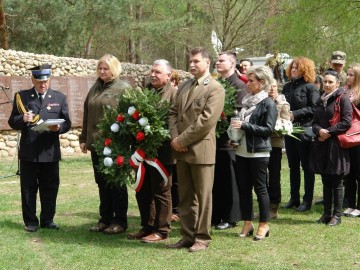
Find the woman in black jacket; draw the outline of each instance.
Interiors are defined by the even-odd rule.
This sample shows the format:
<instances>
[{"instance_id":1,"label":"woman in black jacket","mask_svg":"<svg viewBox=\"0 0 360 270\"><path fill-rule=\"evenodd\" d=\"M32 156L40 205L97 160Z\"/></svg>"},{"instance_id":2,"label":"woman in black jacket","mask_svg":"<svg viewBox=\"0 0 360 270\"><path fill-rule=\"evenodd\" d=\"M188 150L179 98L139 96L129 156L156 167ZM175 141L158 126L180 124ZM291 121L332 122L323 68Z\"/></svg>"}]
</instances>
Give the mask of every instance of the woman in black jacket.
<instances>
[{"instance_id":1,"label":"woman in black jacket","mask_svg":"<svg viewBox=\"0 0 360 270\"><path fill-rule=\"evenodd\" d=\"M290 120L296 125L307 127L311 127L311 122L313 115L315 104L319 97L319 92L313 83L316 76L314 62L306 57L300 57L293 60L286 70L287 77L292 79L283 86L283 92L287 101L290 105ZM301 212L309 210L312 204L313 197L315 174L309 170L309 158L311 141L305 139L305 136L301 136L301 141L289 136L285 136L285 145L290 171L290 201L283 207L288 208L298 207L295 209ZM303 198L303 202L300 206L300 185L301 181L300 164L304 172L304 188L305 192Z\"/></svg>"},{"instance_id":2,"label":"woman in black jacket","mask_svg":"<svg viewBox=\"0 0 360 270\"><path fill-rule=\"evenodd\" d=\"M270 235L268 223L269 219L269 197L266 184L267 178L267 170L271 148L270 138L274 130L277 117L277 109L275 104L271 98L269 98L267 92L273 78L272 71L267 67L261 66L248 69L247 73L249 93L243 99L242 104L242 108L239 114L240 122L231 124L233 128L240 128L243 133L243 135L236 150L236 162L240 202L240 207L244 224L239 237L245 237L253 234L254 227L252 222L253 218L253 209L252 188L254 187L259 205L259 224L257 233L253 240L261 240Z\"/></svg>"},{"instance_id":3,"label":"woman in black jacket","mask_svg":"<svg viewBox=\"0 0 360 270\"><path fill-rule=\"evenodd\" d=\"M313 130L316 135L316 139L312 146L310 157L311 169L316 173L321 174L323 185L324 211L322 216L317 222L333 226L338 225L341 221L343 197L344 193L343 186L343 177L349 173L350 169L350 161L348 149L341 148L337 140L336 135L343 133L350 128L352 116L352 107L350 99L342 88L339 88L339 75L334 71L326 71L324 78L324 93L316 104L313 121ZM332 125L328 122L334 117L335 105L339 96L340 116L340 121Z\"/></svg>"}]
</instances>

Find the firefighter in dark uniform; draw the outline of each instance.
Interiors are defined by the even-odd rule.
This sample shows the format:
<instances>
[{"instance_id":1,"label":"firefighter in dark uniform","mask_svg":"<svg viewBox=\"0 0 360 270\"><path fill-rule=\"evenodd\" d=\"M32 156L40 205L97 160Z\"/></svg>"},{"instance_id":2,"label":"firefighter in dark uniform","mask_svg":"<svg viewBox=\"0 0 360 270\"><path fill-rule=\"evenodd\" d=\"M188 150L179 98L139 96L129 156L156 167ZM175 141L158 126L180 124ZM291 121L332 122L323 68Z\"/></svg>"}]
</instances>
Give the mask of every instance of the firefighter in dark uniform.
<instances>
[{"instance_id":1,"label":"firefighter in dark uniform","mask_svg":"<svg viewBox=\"0 0 360 270\"><path fill-rule=\"evenodd\" d=\"M51 72L51 65L43 65L32 68L32 78L33 88L26 90L22 90L15 94L14 105L8 122L11 128L21 131L20 147L19 151L22 210L23 218L25 225L25 230L29 232L35 232L40 224L41 228L59 229L58 225L53 222L56 206L56 201L59 185L59 161L61 157L59 134L66 133L71 127L66 96L60 92L49 88ZM62 123L48 126L45 130L39 131L34 131L33 128L43 121L49 119L61 119L66 120ZM36 201L38 189L41 203L40 222L36 214Z\"/></svg>"}]
</instances>

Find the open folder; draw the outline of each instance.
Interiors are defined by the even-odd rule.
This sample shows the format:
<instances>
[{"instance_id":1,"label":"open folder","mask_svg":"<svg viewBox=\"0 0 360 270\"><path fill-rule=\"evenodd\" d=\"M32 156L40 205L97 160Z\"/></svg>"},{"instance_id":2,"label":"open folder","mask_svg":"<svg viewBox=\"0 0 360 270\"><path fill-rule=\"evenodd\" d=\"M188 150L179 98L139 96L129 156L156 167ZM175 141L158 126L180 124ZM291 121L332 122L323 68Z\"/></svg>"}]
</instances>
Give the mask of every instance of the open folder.
<instances>
[{"instance_id":1,"label":"open folder","mask_svg":"<svg viewBox=\"0 0 360 270\"><path fill-rule=\"evenodd\" d=\"M40 120L39 120L36 126L32 127L32 130L37 131L43 131L48 130L48 126L56 125L60 125L62 123L66 121L63 119L48 119L44 121L42 119Z\"/></svg>"}]
</instances>

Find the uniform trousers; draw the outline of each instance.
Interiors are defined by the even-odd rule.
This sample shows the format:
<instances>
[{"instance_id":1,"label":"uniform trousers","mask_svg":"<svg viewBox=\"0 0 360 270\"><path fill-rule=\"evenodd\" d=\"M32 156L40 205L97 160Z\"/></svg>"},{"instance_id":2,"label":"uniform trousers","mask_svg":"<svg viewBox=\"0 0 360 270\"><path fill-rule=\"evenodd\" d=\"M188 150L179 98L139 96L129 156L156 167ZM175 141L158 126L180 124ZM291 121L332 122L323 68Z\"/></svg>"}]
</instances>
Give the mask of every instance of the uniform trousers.
<instances>
[{"instance_id":1,"label":"uniform trousers","mask_svg":"<svg viewBox=\"0 0 360 270\"><path fill-rule=\"evenodd\" d=\"M52 222L55 214L56 206L56 202L59 186L59 162L28 162L20 160L20 181L21 189L22 209L23 219L26 226L32 225L37 227L39 224L39 220L36 215L36 202L38 189L39 191L41 208L40 217L40 225L46 225Z\"/></svg>"},{"instance_id":2,"label":"uniform trousers","mask_svg":"<svg viewBox=\"0 0 360 270\"><path fill-rule=\"evenodd\" d=\"M95 180L98 186L99 191L100 205L99 204L100 217L99 222L109 225L112 224L117 224L121 226L126 230L128 225L127 221L128 199L128 192L126 186L121 187L115 186L108 184L104 176L97 168L99 165L99 157L95 151L91 151L91 155L93 166Z\"/></svg>"},{"instance_id":3,"label":"uniform trousers","mask_svg":"<svg viewBox=\"0 0 360 270\"><path fill-rule=\"evenodd\" d=\"M181 160L177 160L177 169L179 188L179 196L180 200L179 205L179 209L182 239L187 242L200 242L206 245L210 244L211 238L210 233L211 225L212 203L212 192L214 177L214 164L193 164Z\"/></svg>"},{"instance_id":4,"label":"uniform trousers","mask_svg":"<svg viewBox=\"0 0 360 270\"><path fill-rule=\"evenodd\" d=\"M142 230L146 232L153 232L161 234L163 237L167 237L171 229L170 230L172 207L171 195L172 177L172 165L163 165L170 175L168 178L168 182L165 187L163 178L156 168L144 163L145 169L145 174L143 184L139 192L136 193L136 197L141 218Z\"/></svg>"},{"instance_id":5,"label":"uniform trousers","mask_svg":"<svg viewBox=\"0 0 360 270\"><path fill-rule=\"evenodd\" d=\"M257 200L259 205L259 222L268 222L270 218L269 209L270 211L270 206L269 197L267 189L267 170L269 161L269 157L247 158L236 155L236 161L238 173L238 181L240 201L240 207L243 220L248 221L253 220L253 193L252 191L253 187L257 196Z\"/></svg>"},{"instance_id":6,"label":"uniform trousers","mask_svg":"<svg viewBox=\"0 0 360 270\"><path fill-rule=\"evenodd\" d=\"M213 201L212 220L212 224L216 225L222 222L237 223L241 218L238 185L237 186L236 166L235 151L226 149L216 150L216 156L215 173L213 189Z\"/></svg>"}]
</instances>

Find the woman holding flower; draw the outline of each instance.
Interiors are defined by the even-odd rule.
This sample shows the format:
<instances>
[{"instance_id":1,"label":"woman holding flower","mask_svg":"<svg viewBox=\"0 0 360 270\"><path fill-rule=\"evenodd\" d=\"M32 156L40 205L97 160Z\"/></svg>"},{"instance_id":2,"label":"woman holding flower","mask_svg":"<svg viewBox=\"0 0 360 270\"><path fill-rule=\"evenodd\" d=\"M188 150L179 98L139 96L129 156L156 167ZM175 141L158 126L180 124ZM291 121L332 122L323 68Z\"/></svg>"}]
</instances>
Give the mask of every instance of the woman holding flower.
<instances>
[{"instance_id":1,"label":"woman holding flower","mask_svg":"<svg viewBox=\"0 0 360 270\"><path fill-rule=\"evenodd\" d=\"M90 149L95 179L99 189L100 204L99 208L100 212L100 218L96 225L89 229L93 232L102 232L106 234L115 234L123 232L127 229L127 221L128 195L126 186L117 186L108 184L103 173L98 170L99 161L99 157L93 145L97 139L99 131L98 124L103 116L103 106L110 106L114 107L117 105L119 96L127 89L132 88L128 83L120 80L119 76L121 72L121 65L118 59L114 56L106 54L98 62L96 71L98 78L95 83L91 88L87 96L84 104L84 108L82 132L79 138L81 151L85 153ZM111 152L112 142L111 138L104 141L105 152ZM115 161L117 165L121 166L124 161L122 157L118 157ZM103 162L112 163L113 159L108 159ZM114 125L110 129L115 129L119 127Z\"/></svg>"},{"instance_id":2,"label":"woman holding flower","mask_svg":"<svg viewBox=\"0 0 360 270\"><path fill-rule=\"evenodd\" d=\"M254 229L253 220L253 187L257 196L257 200L259 204L259 224L257 233L253 240L257 241L269 236L269 195L267 189L267 172L271 148L270 138L273 133L278 113L274 102L268 95L268 90L273 77L272 72L269 67L262 66L251 68L247 71L248 85L249 92L243 99L242 104L242 108L239 114L240 121L231 124L232 128L239 128L244 134L240 140L239 145L236 150L236 162L240 202L240 207L244 224L239 237L245 237L253 234Z\"/></svg>"},{"instance_id":3,"label":"woman holding flower","mask_svg":"<svg viewBox=\"0 0 360 270\"><path fill-rule=\"evenodd\" d=\"M272 149L270 153L269 164L268 168L269 174L269 178L268 189L270 201L270 218L277 218L279 205L281 201L281 170L282 150L284 147L284 137L282 133L275 131L271 138L271 143ZM268 95L275 103L278 111L278 115L275 130L277 130L277 125L281 128L286 127L286 123L290 124L289 128L293 127L290 121L290 106L286 99L284 95L278 93L278 82L274 79L273 79L269 89Z\"/></svg>"}]
</instances>

